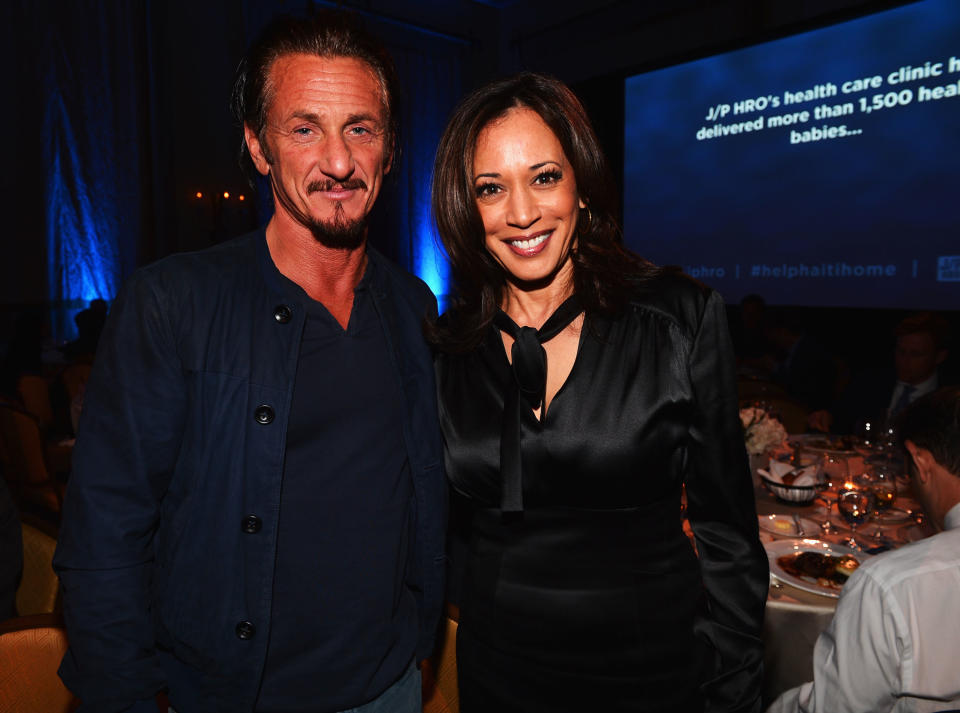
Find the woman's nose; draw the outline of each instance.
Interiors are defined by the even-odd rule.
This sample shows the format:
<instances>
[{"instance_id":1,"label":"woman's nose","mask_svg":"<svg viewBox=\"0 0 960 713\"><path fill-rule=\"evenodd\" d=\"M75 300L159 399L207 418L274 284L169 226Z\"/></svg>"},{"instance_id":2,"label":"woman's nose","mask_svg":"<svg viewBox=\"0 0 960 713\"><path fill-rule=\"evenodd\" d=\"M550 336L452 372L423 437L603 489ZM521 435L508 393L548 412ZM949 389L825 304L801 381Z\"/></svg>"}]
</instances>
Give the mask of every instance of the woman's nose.
<instances>
[{"instance_id":1,"label":"woman's nose","mask_svg":"<svg viewBox=\"0 0 960 713\"><path fill-rule=\"evenodd\" d=\"M506 219L508 224L514 227L522 229L526 228L535 223L540 217L540 213L538 205L536 201L529 191L522 189L511 191L508 201Z\"/></svg>"}]
</instances>

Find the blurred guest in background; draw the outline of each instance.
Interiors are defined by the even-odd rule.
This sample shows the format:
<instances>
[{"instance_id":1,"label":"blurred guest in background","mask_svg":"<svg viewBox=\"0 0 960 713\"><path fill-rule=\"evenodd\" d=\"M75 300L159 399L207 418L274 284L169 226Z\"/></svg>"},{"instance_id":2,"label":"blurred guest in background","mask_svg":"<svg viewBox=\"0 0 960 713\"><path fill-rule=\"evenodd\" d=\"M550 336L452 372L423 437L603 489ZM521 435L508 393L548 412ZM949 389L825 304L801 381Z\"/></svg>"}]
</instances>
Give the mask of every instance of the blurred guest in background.
<instances>
[{"instance_id":1,"label":"blurred guest in background","mask_svg":"<svg viewBox=\"0 0 960 713\"><path fill-rule=\"evenodd\" d=\"M836 365L832 354L814 337L807 330L798 316L791 311L779 309L766 312L764 334L774 351L775 362L772 371L773 379L781 384L789 396L810 410L825 409L831 406L835 397L836 377Z\"/></svg>"},{"instance_id":2,"label":"blurred guest in background","mask_svg":"<svg viewBox=\"0 0 960 713\"><path fill-rule=\"evenodd\" d=\"M43 349L46 330L46 323L43 310L38 307L28 307L18 314L15 321L13 334L0 365L0 396L14 400L19 398L17 388L19 378L24 374L41 374Z\"/></svg>"},{"instance_id":3,"label":"blurred guest in background","mask_svg":"<svg viewBox=\"0 0 960 713\"><path fill-rule=\"evenodd\" d=\"M949 324L941 316L928 312L921 312L906 317L895 328L896 343L893 358L893 369L866 372L855 375L838 400L834 409L811 413L810 425L819 430L844 434L854 432L858 424L868 419L878 423L891 422L912 402L946 384L938 369L948 357Z\"/></svg>"},{"instance_id":4,"label":"blurred guest in background","mask_svg":"<svg viewBox=\"0 0 960 713\"><path fill-rule=\"evenodd\" d=\"M740 364L748 367L756 366L759 362L770 350L765 333L766 303L761 295L751 294L744 297L740 302L737 318L731 325L731 333L734 350Z\"/></svg>"},{"instance_id":5,"label":"blurred guest in background","mask_svg":"<svg viewBox=\"0 0 960 713\"><path fill-rule=\"evenodd\" d=\"M714 291L673 271L659 268L624 249L615 216L616 191L597 138L579 101L565 85L541 74L523 74L480 88L459 105L440 142L434 172L433 209L456 279L456 298L438 331L437 373L449 479L470 520L457 645L461 711L469 712L759 711L762 657L760 633L768 584L767 560L759 541L754 499L739 422L733 358L722 299ZM684 485L699 560L682 529L679 508Z\"/></svg>"},{"instance_id":6,"label":"blurred guest in background","mask_svg":"<svg viewBox=\"0 0 960 713\"><path fill-rule=\"evenodd\" d=\"M901 420L901 436L910 456L913 486L928 518L941 533L865 561L844 585L833 621L817 641L814 653L814 680L781 695L767 713L855 713L918 712L956 710L960 704L960 477L960 387L948 387L921 398L908 407Z\"/></svg>"},{"instance_id":7,"label":"blurred guest in background","mask_svg":"<svg viewBox=\"0 0 960 713\"><path fill-rule=\"evenodd\" d=\"M74 362L82 361L89 362L93 360L100 337L106 322L108 307L107 302L102 299L94 299L89 304L88 308L77 313L74 318L78 333L77 339L65 345L62 350L66 358Z\"/></svg>"}]
</instances>

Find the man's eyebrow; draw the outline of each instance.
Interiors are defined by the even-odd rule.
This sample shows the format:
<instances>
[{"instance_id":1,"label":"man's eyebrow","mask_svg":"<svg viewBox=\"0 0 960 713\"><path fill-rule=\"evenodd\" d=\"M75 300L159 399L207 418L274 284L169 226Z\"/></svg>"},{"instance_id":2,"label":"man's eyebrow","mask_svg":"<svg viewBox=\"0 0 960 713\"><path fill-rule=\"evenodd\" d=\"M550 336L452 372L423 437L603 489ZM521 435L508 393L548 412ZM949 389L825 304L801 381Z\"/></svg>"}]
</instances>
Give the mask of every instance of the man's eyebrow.
<instances>
[{"instance_id":1,"label":"man's eyebrow","mask_svg":"<svg viewBox=\"0 0 960 713\"><path fill-rule=\"evenodd\" d=\"M312 123L319 123L320 119L319 115L314 112L310 112L305 110L300 110L293 112L290 116L290 118L294 118L306 120Z\"/></svg>"},{"instance_id":2,"label":"man's eyebrow","mask_svg":"<svg viewBox=\"0 0 960 713\"><path fill-rule=\"evenodd\" d=\"M381 125L381 119L378 115L368 112L360 112L348 115L343 125L347 125L362 122L369 122L374 124L379 128ZM321 116L315 112L304 110L297 110L290 114L289 119L299 119L308 121L315 124L321 124Z\"/></svg>"},{"instance_id":3,"label":"man's eyebrow","mask_svg":"<svg viewBox=\"0 0 960 713\"><path fill-rule=\"evenodd\" d=\"M349 115L346 120L345 124L351 124L361 122L370 122L379 127L381 126L381 116L367 112L362 112Z\"/></svg>"}]
</instances>

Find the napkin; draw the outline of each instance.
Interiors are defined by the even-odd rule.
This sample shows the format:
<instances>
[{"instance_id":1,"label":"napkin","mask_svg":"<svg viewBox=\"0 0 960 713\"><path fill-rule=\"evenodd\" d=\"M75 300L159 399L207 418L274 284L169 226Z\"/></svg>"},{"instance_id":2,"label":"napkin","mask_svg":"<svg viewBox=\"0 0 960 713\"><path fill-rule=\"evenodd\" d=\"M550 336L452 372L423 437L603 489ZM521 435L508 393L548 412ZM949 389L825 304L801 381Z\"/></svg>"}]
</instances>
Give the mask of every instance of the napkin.
<instances>
[{"instance_id":1,"label":"napkin","mask_svg":"<svg viewBox=\"0 0 960 713\"><path fill-rule=\"evenodd\" d=\"M784 463L777 461L771 460L769 466L769 471L760 469L759 472L772 481L776 483L798 487L809 486L815 485L817 481L818 464L814 464L801 468L791 482L784 482L784 476L794 471L794 466L789 463Z\"/></svg>"}]
</instances>

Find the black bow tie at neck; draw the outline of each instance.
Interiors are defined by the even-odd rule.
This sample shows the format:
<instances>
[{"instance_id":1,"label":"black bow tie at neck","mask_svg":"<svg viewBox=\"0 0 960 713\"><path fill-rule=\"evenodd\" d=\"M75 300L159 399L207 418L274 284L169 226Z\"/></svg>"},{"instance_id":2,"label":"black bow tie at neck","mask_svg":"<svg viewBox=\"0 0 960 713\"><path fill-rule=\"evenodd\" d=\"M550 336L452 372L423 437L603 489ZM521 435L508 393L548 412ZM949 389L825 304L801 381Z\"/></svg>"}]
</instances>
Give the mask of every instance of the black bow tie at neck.
<instances>
[{"instance_id":1,"label":"black bow tie at neck","mask_svg":"<svg viewBox=\"0 0 960 713\"><path fill-rule=\"evenodd\" d=\"M508 387L504 397L504 410L500 448L502 481L501 508L502 512L519 512L523 511L521 428L522 409L535 409L543 406L546 387L546 353L542 345L563 331L583 310L576 296L572 296L562 303L539 330L528 327L520 327L503 311L499 310L493 320L496 327L510 335L514 340L511 352L514 383L513 388Z\"/></svg>"}]
</instances>

